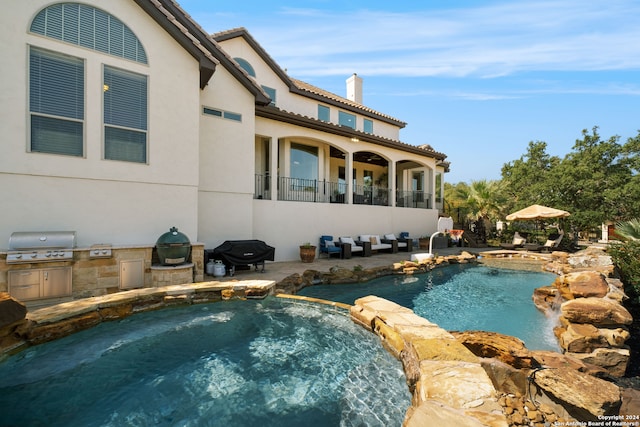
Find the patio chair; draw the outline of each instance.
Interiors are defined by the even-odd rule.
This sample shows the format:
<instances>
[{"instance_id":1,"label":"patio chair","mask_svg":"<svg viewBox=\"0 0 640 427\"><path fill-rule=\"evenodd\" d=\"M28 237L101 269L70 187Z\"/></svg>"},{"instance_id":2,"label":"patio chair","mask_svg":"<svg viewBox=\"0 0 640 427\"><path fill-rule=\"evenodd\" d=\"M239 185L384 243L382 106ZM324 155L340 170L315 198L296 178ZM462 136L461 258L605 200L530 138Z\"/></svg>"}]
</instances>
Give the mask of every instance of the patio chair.
<instances>
[{"instance_id":1,"label":"patio chair","mask_svg":"<svg viewBox=\"0 0 640 427\"><path fill-rule=\"evenodd\" d=\"M371 246L370 242L361 242L361 245L358 245L352 237L346 236L344 237L340 237L339 240L342 245L343 254L344 258L350 258L352 253L358 253L363 256L371 256Z\"/></svg>"},{"instance_id":2,"label":"patio chair","mask_svg":"<svg viewBox=\"0 0 640 427\"><path fill-rule=\"evenodd\" d=\"M336 254L342 258L342 250L340 245L336 245L333 239L333 236L325 235L320 237L320 242L319 246L320 254L326 253L328 260L332 254Z\"/></svg>"},{"instance_id":3,"label":"patio chair","mask_svg":"<svg viewBox=\"0 0 640 427\"><path fill-rule=\"evenodd\" d=\"M397 238L394 234L385 234L384 237L383 242L397 240L397 247L398 251L412 252L413 242L408 236L408 233L406 233L406 237L402 237ZM401 235L402 236L402 232Z\"/></svg>"},{"instance_id":4,"label":"patio chair","mask_svg":"<svg viewBox=\"0 0 640 427\"><path fill-rule=\"evenodd\" d=\"M523 248L526 242L526 238L521 236L517 231L516 231L514 235L512 243L502 243L500 244L501 248L506 249L513 250L519 248Z\"/></svg>"},{"instance_id":5,"label":"patio chair","mask_svg":"<svg viewBox=\"0 0 640 427\"><path fill-rule=\"evenodd\" d=\"M564 233L554 233L550 235L549 235L548 239L545 243L541 248L542 253L543 252L550 252L559 247L564 235Z\"/></svg>"}]
</instances>

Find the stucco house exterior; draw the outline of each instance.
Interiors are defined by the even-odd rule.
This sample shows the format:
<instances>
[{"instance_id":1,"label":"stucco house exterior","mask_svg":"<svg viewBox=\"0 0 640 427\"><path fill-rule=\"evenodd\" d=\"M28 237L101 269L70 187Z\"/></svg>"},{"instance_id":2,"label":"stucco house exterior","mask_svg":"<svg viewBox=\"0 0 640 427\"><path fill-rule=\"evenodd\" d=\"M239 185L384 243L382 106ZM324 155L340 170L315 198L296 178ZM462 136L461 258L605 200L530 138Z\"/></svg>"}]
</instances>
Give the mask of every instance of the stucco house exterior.
<instances>
[{"instance_id":1,"label":"stucco house exterior","mask_svg":"<svg viewBox=\"0 0 640 427\"><path fill-rule=\"evenodd\" d=\"M106 241L115 246L151 246L172 225L206 248L214 248L226 240L259 239L276 248L276 260L298 259L298 246L304 242L316 243L322 233L336 236L408 232L415 237L436 231L445 172L449 169L444 155L427 145L417 146L399 141L403 122L362 104L363 81L358 75L346 76L347 96L335 95L289 76L243 27L210 36L172 0L125 0L66 2L47 0L8 0L0 17L1 84L0 123L3 151L0 157L0 248L14 231L75 230L79 248Z\"/></svg>"}]
</instances>

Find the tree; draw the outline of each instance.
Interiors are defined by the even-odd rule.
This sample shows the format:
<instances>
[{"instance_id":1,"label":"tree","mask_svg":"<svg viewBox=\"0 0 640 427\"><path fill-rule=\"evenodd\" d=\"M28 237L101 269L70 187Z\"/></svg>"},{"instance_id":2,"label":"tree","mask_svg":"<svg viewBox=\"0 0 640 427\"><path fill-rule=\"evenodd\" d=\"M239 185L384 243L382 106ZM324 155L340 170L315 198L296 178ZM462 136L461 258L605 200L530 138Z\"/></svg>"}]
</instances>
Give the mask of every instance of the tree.
<instances>
[{"instance_id":1,"label":"tree","mask_svg":"<svg viewBox=\"0 0 640 427\"><path fill-rule=\"evenodd\" d=\"M529 143L527 153L518 160L505 164L502 169L502 179L507 196L510 212L534 204L540 204L570 211L572 216L567 219L568 224L581 231L589 231L599 228L602 223L610 221L620 221L640 217L640 133L634 138L629 138L625 144L620 144L618 135L603 141L598 133L598 128L594 127L590 133L586 130L582 130L582 139L576 140L571 152L562 159L546 154L546 142L537 141Z\"/></svg>"},{"instance_id":2,"label":"tree","mask_svg":"<svg viewBox=\"0 0 640 427\"><path fill-rule=\"evenodd\" d=\"M504 213L504 196L501 181L485 180L473 181L469 184L463 183L459 183L454 186L449 185L445 185L445 198L447 201L448 214L460 223L466 220L482 220L484 229L490 229L491 221L501 219Z\"/></svg>"},{"instance_id":3,"label":"tree","mask_svg":"<svg viewBox=\"0 0 640 427\"><path fill-rule=\"evenodd\" d=\"M616 223L616 234L623 238L624 240L633 241L640 241L640 219L632 219L632 220Z\"/></svg>"},{"instance_id":4,"label":"tree","mask_svg":"<svg viewBox=\"0 0 640 427\"><path fill-rule=\"evenodd\" d=\"M590 135L586 129L582 131L583 139L576 141L572 152L567 155L553 172L554 183L557 191L556 207L570 211L572 215L568 221L579 230L588 231L598 227L605 221L621 219L625 204L624 195L618 190L624 188L631 178L630 168L624 163L619 161L623 158L623 148L618 142L620 137L616 136L611 137L607 140L602 140L597 132L598 128L594 127Z\"/></svg>"},{"instance_id":5,"label":"tree","mask_svg":"<svg viewBox=\"0 0 640 427\"><path fill-rule=\"evenodd\" d=\"M502 169L502 187L504 191L507 211L511 212L533 204L551 205L556 199L555 189L550 178L552 172L560 162L559 158L546 153L547 143L540 141L530 141L526 153L519 159L504 165Z\"/></svg>"}]
</instances>

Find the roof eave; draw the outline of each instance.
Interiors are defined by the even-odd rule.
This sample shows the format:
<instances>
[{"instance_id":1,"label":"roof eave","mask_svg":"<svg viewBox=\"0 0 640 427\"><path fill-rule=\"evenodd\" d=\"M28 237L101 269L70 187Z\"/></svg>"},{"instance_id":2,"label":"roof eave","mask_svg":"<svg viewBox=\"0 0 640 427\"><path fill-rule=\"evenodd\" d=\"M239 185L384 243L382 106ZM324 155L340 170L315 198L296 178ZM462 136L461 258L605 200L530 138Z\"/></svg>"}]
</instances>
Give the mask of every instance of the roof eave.
<instances>
[{"instance_id":1,"label":"roof eave","mask_svg":"<svg viewBox=\"0 0 640 427\"><path fill-rule=\"evenodd\" d=\"M271 101L261 88L240 69L235 62L220 49L212 38L183 10L173 0L133 0L180 44L183 48L199 61L200 67L200 88L204 89L214 74L216 65L220 64L255 97L256 105L268 105ZM163 8L171 17L164 13ZM177 22L172 22L172 18Z\"/></svg>"},{"instance_id":2,"label":"roof eave","mask_svg":"<svg viewBox=\"0 0 640 427\"><path fill-rule=\"evenodd\" d=\"M356 138L360 141L366 142L411 153L435 159L439 161L443 161L448 157L444 154L433 150L428 150L400 142L388 139L360 131L355 130L351 128L322 121L312 118L284 111L272 106L267 106L263 107L256 107L256 116L279 121L286 123L350 138Z\"/></svg>"},{"instance_id":3,"label":"roof eave","mask_svg":"<svg viewBox=\"0 0 640 427\"><path fill-rule=\"evenodd\" d=\"M177 26L171 22L169 17L161 11L154 2L146 0L133 0L166 31L193 57L199 62L200 74L200 88L202 89L206 86L213 75L218 62L214 59L210 53L203 50ZM158 1L159 4L175 16L169 8L167 8L163 2Z\"/></svg>"}]
</instances>

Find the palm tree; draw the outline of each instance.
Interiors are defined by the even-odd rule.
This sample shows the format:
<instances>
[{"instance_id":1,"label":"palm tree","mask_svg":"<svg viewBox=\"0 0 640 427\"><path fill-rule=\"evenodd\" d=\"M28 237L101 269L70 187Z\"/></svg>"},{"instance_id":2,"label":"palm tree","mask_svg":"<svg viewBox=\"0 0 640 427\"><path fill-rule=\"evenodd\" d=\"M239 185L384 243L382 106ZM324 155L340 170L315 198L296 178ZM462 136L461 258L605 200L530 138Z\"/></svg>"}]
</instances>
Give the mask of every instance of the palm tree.
<instances>
[{"instance_id":1,"label":"palm tree","mask_svg":"<svg viewBox=\"0 0 640 427\"><path fill-rule=\"evenodd\" d=\"M500 219L504 204L503 192L501 186L501 181L478 180L470 182L472 184L460 183L450 187L445 187L445 196L448 201L449 214L454 217L452 210L457 209L466 219L480 221L483 229L490 228L492 219Z\"/></svg>"},{"instance_id":2,"label":"palm tree","mask_svg":"<svg viewBox=\"0 0 640 427\"><path fill-rule=\"evenodd\" d=\"M625 240L636 241L640 240L640 219L633 219L631 220L617 223L615 231L617 235L618 235Z\"/></svg>"}]
</instances>

